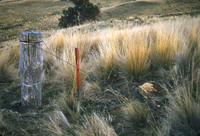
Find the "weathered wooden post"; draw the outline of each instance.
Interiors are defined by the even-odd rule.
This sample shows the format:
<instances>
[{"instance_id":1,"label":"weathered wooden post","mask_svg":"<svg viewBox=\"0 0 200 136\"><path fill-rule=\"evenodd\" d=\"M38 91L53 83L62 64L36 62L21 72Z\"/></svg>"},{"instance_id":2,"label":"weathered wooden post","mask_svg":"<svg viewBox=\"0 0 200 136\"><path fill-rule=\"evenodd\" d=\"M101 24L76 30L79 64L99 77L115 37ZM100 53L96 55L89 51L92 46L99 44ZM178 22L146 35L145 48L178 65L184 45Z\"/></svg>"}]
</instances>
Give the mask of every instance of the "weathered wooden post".
<instances>
[{"instance_id":1,"label":"weathered wooden post","mask_svg":"<svg viewBox=\"0 0 200 136\"><path fill-rule=\"evenodd\" d=\"M21 98L22 106L28 109L34 108L40 105L41 105L42 97L41 92L42 94L42 73L43 65L42 40L42 34L41 32L29 31L21 31L20 36L20 52L19 69L19 73L21 80L22 87L21 88Z\"/></svg>"}]
</instances>

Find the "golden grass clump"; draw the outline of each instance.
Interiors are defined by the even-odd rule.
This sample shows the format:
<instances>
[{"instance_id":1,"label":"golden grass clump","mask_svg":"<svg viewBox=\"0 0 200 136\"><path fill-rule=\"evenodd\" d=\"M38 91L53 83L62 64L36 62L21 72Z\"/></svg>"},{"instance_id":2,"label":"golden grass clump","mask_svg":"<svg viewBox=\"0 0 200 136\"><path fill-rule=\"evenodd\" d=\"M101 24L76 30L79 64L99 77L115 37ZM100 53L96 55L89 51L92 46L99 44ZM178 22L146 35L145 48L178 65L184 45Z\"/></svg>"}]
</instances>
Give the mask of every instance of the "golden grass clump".
<instances>
[{"instance_id":1,"label":"golden grass clump","mask_svg":"<svg viewBox=\"0 0 200 136\"><path fill-rule=\"evenodd\" d=\"M1 58L0 63L0 82L3 83L9 83L18 79L17 68L16 70L15 65L10 62L9 61L9 56L5 55L6 54L1 54L0 57Z\"/></svg>"},{"instance_id":2,"label":"golden grass clump","mask_svg":"<svg viewBox=\"0 0 200 136\"><path fill-rule=\"evenodd\" d=\"M10 47L8 48L4 48L6 49L2 51L0 55L1 60L0 61L0 82L2 82L2 83L15 81L19 79L18 73L17 68L18 70L19 60L19 45L15 45L17 44L16 41L12 41L7 43Z\"/></svg>"},{"instance_id":3,"label":"golden grass clump","mask_svg":"<svg viewBox=\"0 0 200 136\"><path fill-rule=\"evenodd\" d=\"M123 45L125 49L124 48L125 52L123 56L122 54L120 61L119 61L121 76L127 79L128 80L137 80L142 76L146 74L147 74L148 70L149 70L150 62L151 49L148 44L146 39L145 39L146 37L143 32L139 33L136 30L137 35L135 34L129 37L128 42L127 41L126 45Z\"/></svg>"},{"instance_id":4,"label":"golden grass clump","mask_svg":"<svg viewBox=\"0 0 200 136\"><path fill-rule=\"evenodd\" d=\"M189 25L185 26L187 25L182 25L182 29L180 30L182 34L181 35L181 49L176 53L175 60L175 68L174 66L176 73L180 76L185 77L192 74L192 72L198 71L200 64L200 40L199 34L200 36L199 25L197 22L198 22L199 18L195 18L190 21L186 20L183 21Z\"/></svg>"},{"instance_id":5,"label":"golden grass clump","mask_svg":"<svg viewBox=\"0 0 200 136\"><path fill-rule=\"evenodd\" d=\"M111 30L106 31L107 34L106 35L102 35L101 40L98 47L98 51L95 52L94 55L91 56L91 60L94 66L94 70L93 73L101 78L105 79L106 80L112 80L113 76L116 76L117 68L118 68L117 64L117 60L120 54L120 47L118 39L118 34L112 34L115 33Z\"/></svg>"},{"instance_id":6,"label":"golden grass clump","mask_svg":"<svg viewBox=\"0 0 200 136\"><path fill-rule=\"evenodd\" d=\"M76 48L70 47L72 48L68 47L70 48L66 48L64 51L62 59L68 61L66 62L65 62L57 60L57 67L58 69L56 71L57 75L54 77L59 80L64 81L64 85L67 87L72 87L74 83L75 80L76 82L76 70L75 55L75 51L74 49ZM83 61L80 58L80 62L79 62L81 70L87 71L88 67L88 64ZM84 73L81 71L80 75L81 77L80 76L82 87L84 83L84 82L88 75Z\"/></svg>"},{"instance_id":7,"label":"golden grass clump","mask_svg":"<svg viewBox=\"0 0 200 136\"><path fill-rule=\"evenodd\" d=\"M87 65L83 59L82 59L84 55L88 52L87 46L90 46L84 42L88 41L87 36L83 37L82 35L77 32L72 33L71 31L65 33L62 31L58 31L55 35L51 36L49 43L49 46L47 43L44 47L45 51L47 51L51 53L51 54L44 52L44 66L47 76L44 77L44 79L47 79L48 75L52 75L54 77L53 80L57 82L63 83L65 87L69 88L70 90L73 85L73 83L76 77L76 72L75 53L75 47L79 47L80 66L82 70L84 70L88 69L88 63ZM81 81L83 85L83 82L87 76L85 73L81 73ZM53 53L56 56L52 56Z\"/></svg>"},{"instance_id":8,"label":"golden grass clump","mask_svg":"<svg viewBox=\"0 0 200 136\"><path fill-rule=\"evenodd\" d=\"M72 48L69 50L73 51L70 53L74 53L75 48L79 47L79 55L81 59L88 59L88 55L91 45L96 44L94 39L94 41L90 39L93 39L93 37L94 37L92 33L88 32L75 31L70 30L66 32L64 36L65 38L65 48L67 51L67 48Z\"/></svg>"},{"instance_id":9,"label":"golden grass clump","mask_svg":"<svg viewBox=\"0 0 200 136\"><path fill-rule=\"evenodd\" d=\"M64 37L63 33L59 31L60 32L58 32L54 35L50 37L49 44L50 49L51 49L56 53L61 53L63 48L64 48L64 42L65 44Z\"/></svg>"},{"instance_id":10,"label":"golden grass clump","mask_svg":"<svg viewBox=\"0 0 200 136\"><path fill-rule=\"evenodd\" d=\"M20 47L18 46L20 45L15 42L13 42L12 44L11 42L11 47L9 49L8 55L8 59L9 63L13 64L15 67L16 68L18 68L19 64L19 56L20 48L19 50Z\"/></svg>"},{"instance_id":11,"label":"golden grass clump","mask_svg":"<svg viewBox=\"0 0 200 136\"><path fill-rule=\"evenodd\" d=\"M91 33L87 32L82 33L78 31L74 33L73 33L69 39L67 41L67 47L65 48L68 48L68 46L74 47L74 48L78 47L79 49L79 51L80 55L79 55L81 59L89 57L88 56L87 57L90 46L91 37Z\"/></svg>"},{"instance_id":12,"label":"golden grass clump","mask_svg":"<svg viewBox=\"0 0 200 136\"><path fill-rule=\"evenodd\" d=\"M152 62L155 68L157 67L168 68L172 65L174 61L174 57L178 47L178 41L179 35L178 33L176 28L175 30L176 25L169 25L172 22L168 22L169 24L161 23L157 24L154 26L153 26L151 34L153 34L152 39L152 48L153 52L152 53ZM172 29L173 28L175 29Z\"/></svg>"},{"instance_id":13,"label":"golden grass clump","mask_svg":"<svg viewBox=\"0 0 200 136\"><path fill-rule=\"evenodd\" d=\"M101 118L94 113L92 116L86 117L84 123L83 122L83 127L79 130L77 131L77 135L80 136L95 136L93 135L98 136L117 136L117 135L114 130L114 129L109 126L105 120L106 119Z\"/></svg>"},{"instance_id":14,"label":"golden grass clump","mask_svg":"<svg viewBox=\"0 0 200 136\"><path fill-rule=\"evenodd\" d=\"M67 128L68 130L71 126L68 121L66 117L65 116L62 111L58 111L56 110L51 117L50 115L49 118L50 121L49 122L45 121L44 120L45 124L43 125L45 125L47 129L45 130L51 133L51 135L57 136L61 136L67 133L66 132L65 130ZM62 124L62 128L61 126Z\"/></svg>"}]
</instances>

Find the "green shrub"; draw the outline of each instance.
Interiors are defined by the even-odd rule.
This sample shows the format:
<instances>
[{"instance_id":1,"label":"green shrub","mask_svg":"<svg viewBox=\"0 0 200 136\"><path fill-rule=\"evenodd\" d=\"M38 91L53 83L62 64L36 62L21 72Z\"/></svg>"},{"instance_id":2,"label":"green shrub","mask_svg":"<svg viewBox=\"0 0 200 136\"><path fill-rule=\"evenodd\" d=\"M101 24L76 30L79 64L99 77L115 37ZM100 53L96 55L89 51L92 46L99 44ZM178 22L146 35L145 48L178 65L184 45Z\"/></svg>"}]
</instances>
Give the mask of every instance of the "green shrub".
<instances>
[{"instance_id":1,"label":"green shrub","mask_svg":"<svg viewBox=\"0 0 200 136\"><path fill-rule=\"evenodd\" d=\"M81 24L87 20L92 21L90 20L96 21L100 13L100 10L98 6L94 5L87 0L69 0L74 3L75 7L71 7L67 9L69 10L63 10L63 15L59 20L59 26L64 28L72 26Z\"/></svg>"}]
</instances>

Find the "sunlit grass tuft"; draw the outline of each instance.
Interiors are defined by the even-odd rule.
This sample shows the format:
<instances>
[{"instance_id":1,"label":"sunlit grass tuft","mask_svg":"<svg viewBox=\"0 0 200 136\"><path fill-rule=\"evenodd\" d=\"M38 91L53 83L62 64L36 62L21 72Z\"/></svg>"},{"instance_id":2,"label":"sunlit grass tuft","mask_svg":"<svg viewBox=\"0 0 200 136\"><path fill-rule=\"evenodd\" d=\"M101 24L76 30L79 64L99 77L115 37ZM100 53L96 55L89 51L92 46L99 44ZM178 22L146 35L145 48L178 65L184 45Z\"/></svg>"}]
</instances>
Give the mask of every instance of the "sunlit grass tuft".
<instances>
[{"instance_id":1,"label":"sunlit grass tuft","mask_svg":"<svg viewBox=\"0 0 200 136\"><path fill-rule=\"evenodd\" d=\"M167 69L174 64L174 57L176 52L178 48L178 41L179 35L177 31L178 30L174 28L177 25L171 25L167 24L167 25L160 23L162 24L156 24L156 26L154 26L151 33L152 35L152 44L151 42L152 50L152 62L155 69L162 68L167 68Z\"/></svg>"},{"instance_id":2,"label":"sunlit grass tuft","mask_svg":"<svg viewBox=\"0 0 200 136\"><path fill-rule=\"evenodd\" d=\"M64 36L62 32L59 32L57 33L50 38L49 46L50 48L51 49L55 52L59 54L60 53L61 53L64 47Z\"/></svg>"},{"instance_id":3,"label":"sunlit grass tuft","mask_svg":"<svg viewBox=\"0 0 200 136\"><path fill-rule=\"evenodd\" d=\"M70 130L71 125L69 123L67 119L63 113L62 111L56 111L52 114L54 115L49 116L49 121L44 121L45 124L44 124L47 129L45 130L51 133L51 135L56 136L61 136L68 133L66 132L68 130ZM70 134L70 131L69 133L67 134Z\"/></svg>"},{"instance_id":4,"label":"sunlit grass tuft","mask_svg":"<svg viewBox=\"0 0 200 136\"><path fill-rule=\"evenodd\" d=\"M114 130L114 129L109 126L105 120L106 119L101 118L94 113L92 116L89 116L85 118L83 125L83 127L77 132L78 136L117 136L117 135Z\"/></svg>"},{"instance_id":5,"label":"sunlit grass tuft","mask_svg":"<svg viewBox=\"0 0 200 136\"><path fill-rule=\"evenodd\" d=\"M147 39L143 39L144 37L144 35L137 34L140 36L135 37L137 36L130 37L129 41L125 49L125 51L124 55L122 55L120 60L119 62L121 75L122 77L124 76L127 80L132 81L138 81L142 76L146 75L149 69L150 63L151 48L148 45L147 41L144 41Z\"/></svg>"},{"instance_id":6,"label":"sunlit grass tuft","mask_svg":"<svg viewBox=\"0 0 200 136\"><path fill-rule=\"evenodd\" d=\"M100 41L98 48L98 52L97 50L91 57L92 62L95 67L93 73L106 81L112 82L114 77L115 78L117 77L118 67L117 60L120 54L120 47L118 39L118 35L116 34L113 35L113 30L108 30L106 36L102 35L101 43Z\"/></svg>"},{"instance_id":7,"label":"sunlit grass tuft","mask_svg":"<svg viewBox=\"0 0 200 136\"><path fill-rule=\"evenodd\" d=\"M9 83L15 81L17 79L18 79L17 69L16 69L14 64L10 63L9 62L9 56L5 55L6 54L1 54L0 57L1 57L0 64L0 82L3 83Z\"/></svg>"}]
</instances>

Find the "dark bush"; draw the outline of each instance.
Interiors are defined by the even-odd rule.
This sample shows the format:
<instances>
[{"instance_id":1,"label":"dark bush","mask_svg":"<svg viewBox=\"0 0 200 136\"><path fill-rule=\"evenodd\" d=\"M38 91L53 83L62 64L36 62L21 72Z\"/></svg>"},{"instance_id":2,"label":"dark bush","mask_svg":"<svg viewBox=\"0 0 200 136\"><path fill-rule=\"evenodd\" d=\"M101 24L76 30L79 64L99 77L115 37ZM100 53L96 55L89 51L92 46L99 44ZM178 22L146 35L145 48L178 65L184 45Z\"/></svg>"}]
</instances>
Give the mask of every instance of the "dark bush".
<instances>
[{"instance_id":1,"label":"dark bush","mask_svg":"<svg viewBox=\"0 0 200 136\"><path fill-rule=\"evenodd\" d=\"M93 20L94 21L98 19L100 12L100 10L98 6L94 5L87 0L69 0L74 3L75 7L71 7L66 10L63 10L63 15L59 20L59 26L64 28L72 26L81 24L85 22L86 20L91 21Z\"/></svg>"}]
</instances>

